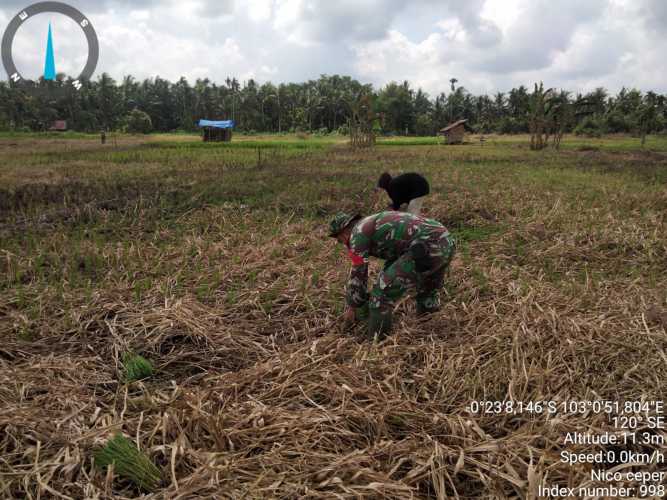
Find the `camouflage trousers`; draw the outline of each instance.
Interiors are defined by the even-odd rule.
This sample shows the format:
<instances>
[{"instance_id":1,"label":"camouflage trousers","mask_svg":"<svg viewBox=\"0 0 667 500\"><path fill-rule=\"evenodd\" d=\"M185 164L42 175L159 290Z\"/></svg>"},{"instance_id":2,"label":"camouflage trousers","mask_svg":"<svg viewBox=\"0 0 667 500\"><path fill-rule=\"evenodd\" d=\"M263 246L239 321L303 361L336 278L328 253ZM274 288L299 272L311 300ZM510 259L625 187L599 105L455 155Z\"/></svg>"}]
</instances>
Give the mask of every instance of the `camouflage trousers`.
<instances>
[{"instance_id":1,"label":"camouflage trousers","mask_svg":"<svg viewBox=\"0 0 667 500\"><path fill-rule=\"evenodd\" d=\"M369 298L369 307L384 312L391 311L396 301L408 291L415 290L418 310L425 311L436 311L440 305L439 290L443 287L444 278L456 249L455 240L448 232L436 239L428 239L423 241L427 245L429 265L428 269L421 272L416 271L418 267L411 251L409 250L394 261L386 263L384 268L378 276Z\"/></svg>"}]
</instances>

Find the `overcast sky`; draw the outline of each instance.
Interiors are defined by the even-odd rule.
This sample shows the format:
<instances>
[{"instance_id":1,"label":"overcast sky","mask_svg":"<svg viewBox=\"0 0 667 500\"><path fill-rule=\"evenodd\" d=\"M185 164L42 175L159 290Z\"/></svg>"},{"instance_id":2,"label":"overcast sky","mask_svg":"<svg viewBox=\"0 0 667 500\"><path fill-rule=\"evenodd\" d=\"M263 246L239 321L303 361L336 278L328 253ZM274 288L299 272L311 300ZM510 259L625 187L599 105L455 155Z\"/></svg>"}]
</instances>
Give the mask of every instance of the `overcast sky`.
<instances>
[{"instance_id":1,"label":"overcast sky","mask_svg":"<svg viewBox=\"0 0 667 500\"><path fill-rule=\"evenodd\" d=\"M212 0L73 0L66 2L82 11L92 22L100 40L100 61L95 74L105 71L118 79L127 74L140 78L159 76L174 81L183 76L192 81L202 76L221 83L228 76L235 76L241 81L253 78L261 82L300 82L326 74L348 75L376 86L405 79L433 95L449 89L449 79L454 77L472 93L490 93L541 80L548 86L583 92L602 85L615 92L624 86L667 93L667 0ZM77 24L58 14L42 14L28 20L18 31L13 47L14 60L24 77L36 78L43 69L48 24L52 24L57 70L77 77L86 62L85 39ZM3 32L8 22L32 1L0 0L0 27ZM4 69L0 69L0 78L8 79Z\"/></svg>"}]
</instances>

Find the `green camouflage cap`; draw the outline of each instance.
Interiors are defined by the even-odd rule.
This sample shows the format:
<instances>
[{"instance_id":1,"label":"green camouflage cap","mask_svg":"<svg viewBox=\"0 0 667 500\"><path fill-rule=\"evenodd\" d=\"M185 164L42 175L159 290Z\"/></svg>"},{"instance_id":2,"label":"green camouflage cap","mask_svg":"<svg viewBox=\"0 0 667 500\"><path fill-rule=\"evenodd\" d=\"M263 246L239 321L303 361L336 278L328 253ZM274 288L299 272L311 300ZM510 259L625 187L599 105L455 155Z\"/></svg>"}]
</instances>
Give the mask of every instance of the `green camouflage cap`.
<instances>
[{"instance_id":1,"label":"green camouflage cap","mask_svg":"<svg viewBox=\"0 0 667 500\"><path fill-rule=\"evenodd\" d=\"M329 237L335 237L341 232L352 222L362 217L358 214L353 215L343 212L338 212L330 222L330 226Z\"/></svg>"}]
</instances>

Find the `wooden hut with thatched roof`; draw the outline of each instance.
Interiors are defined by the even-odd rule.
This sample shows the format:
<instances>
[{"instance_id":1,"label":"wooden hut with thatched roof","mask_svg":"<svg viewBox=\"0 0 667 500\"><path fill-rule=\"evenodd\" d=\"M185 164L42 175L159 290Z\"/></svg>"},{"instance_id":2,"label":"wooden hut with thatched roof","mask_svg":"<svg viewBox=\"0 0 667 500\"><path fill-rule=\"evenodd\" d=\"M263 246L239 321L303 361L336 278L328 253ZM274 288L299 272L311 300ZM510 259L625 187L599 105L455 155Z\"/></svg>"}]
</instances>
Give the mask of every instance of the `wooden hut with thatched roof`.
<instances>
[{"instance_id":1,"label":"wooden hut with thatched roof","mask_svg":"<svg viewBox=\"0 0 667 500\"><path fill-rule=\"evenodd\" d=\"M439 131L439 134L443 136L445 143L450 144L460 144L464 142L465 136L466 131L471 131L470 127L467 124L467 120L463 119L450 124Z\"/></svg>"}]
</instances>

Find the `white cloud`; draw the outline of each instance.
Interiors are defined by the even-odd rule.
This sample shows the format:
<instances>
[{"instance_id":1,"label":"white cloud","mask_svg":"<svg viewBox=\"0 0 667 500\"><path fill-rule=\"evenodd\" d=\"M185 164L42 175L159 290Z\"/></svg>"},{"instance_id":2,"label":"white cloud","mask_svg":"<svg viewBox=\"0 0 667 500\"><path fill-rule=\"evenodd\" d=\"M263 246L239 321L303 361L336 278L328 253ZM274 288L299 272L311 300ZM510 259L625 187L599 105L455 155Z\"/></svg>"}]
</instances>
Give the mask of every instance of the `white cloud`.
<instances>
[{"instance_id":1,"label":"white cloud","mask_svg":"<svg viewBox=\"0 0 667 500\"><path fill-rule=\"evenodd\" d=\"M466 39L466 32L463 26L459 20L454 18L455 19L449 18L437 22L436 24L442 31L446 39L451 42L458 42L463 43Z\"/></svg>"},{"instance_id":2,"label":"white cloud","mask_svg":"<svg viewBox=\"0 0 667 500\"><path fill-rule=\"evenodd\" d=\"M260 68L260 73L265 76L267 76L276 75L278 72L278 68L274 66L270 67L266 65L262 65Z\"/></svg>"},{"instance_id":3,"label":"white cloud","mask_svg":"<svg viewBox=\"0 0 667 500\"><path fill-rule=\"evenodd\" d=\"M107 71L118 79L129 73L140 79L157 75L174 80L186 75L190 80L207 77L220 83L228 76L281 82L313 79L322 74L346 74L377 85L406 80L434 94L448 90L451 76L472 92L504 91L514 86L543 80L547 86L563 87L575 91L604 86L614 91L625 85L667 92L667 57L667 0L511 0L340 0L333 2L302 0L80 0L73 3L92 20L100 40L100 60L97 72ZM78 72L86 56L82 34L59 20L54 36L58 70ZM20 30L13 49L21 70L38 73L43 63L45 35L44 26L26 26ZM0 24L5 25L26 3L22 0L3 0L0 10ZM7 78L1 69L0 78Z\"/></svg>"},{"instance_id":4,"label":"white cloud","mask_svg":"<svg viewBox=\"0 0 667 500\"><path fill-rule=\"evenodd\" d=\"M143 10L134 10L130 11L129 16L132 21L145 21L150 19L151 15L150 11L146 9L141 9Z\"/></svg>"},{"instance_id":5,"label":"white cloud","mask_svg":"<svg viewBox=\"0 0 667 500\"><path fill-rule=\"evenodd\" d=\"M402 81L407 79L413 84L428 88L434 87L438 82L439 78L438 55L438 48L443 35L435 33L419 43L413 43L402 34L396 31L390 31L387 39L385 40L358 45L355 49L357 60L355 67L359 75L365 80L378 84L386 83L377 79L378 75L388 76L390 80Z\"/></svg>"},{"instance_id":6,"label":"white cloud","mask_svg":"<svg viewBox=\"0 0 667 500\"><path fill-rule=\"evenodd\" d=\"M313 46L325 43L342 43L352 40L374 40L385 37L393 19L401 9L401 0L338 0L334 2L318 2L310 0L276 0L276 9L274 27L278 33L284 33L291 42L306 46Z\"/></svg>"},{"instance_id":7,"label":"white cloud","mask_svg":"<svg viewBox=\"0 0 667 500\"><path fill-rule=\"evenodd\" d=\"M272 15L272 10L273 5L271 0L246 0L245 5L247 9L248 15L249 18L256 23L269 21Z\"/></svg>"},{"instance_id":8,"label":"white cloud","mask_svg":"<svg viewBox=\"0 0 667 500\"><path fill-rule=\"evenodd\" d=\"M509 29L516 21L520 13L521 0L487 0L484 4L480 13L481 18L494 23L503 33L507 33Z\"/></svg>"},{"instance_id":9,"label":"white cloud","mask_svg":"<svg viewBox=\"0 0 667 500\"><path fill-rule=\"evenodd\" d=\"M238 44L234 39L230 38L226 38L221 48L221 53L225 55L223 57L226 62L237 63L244 60L242 52Z\"/></svg>"}]
</instances>

